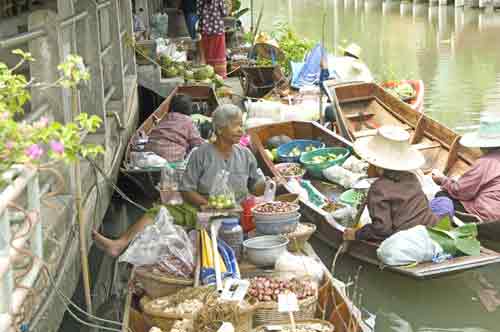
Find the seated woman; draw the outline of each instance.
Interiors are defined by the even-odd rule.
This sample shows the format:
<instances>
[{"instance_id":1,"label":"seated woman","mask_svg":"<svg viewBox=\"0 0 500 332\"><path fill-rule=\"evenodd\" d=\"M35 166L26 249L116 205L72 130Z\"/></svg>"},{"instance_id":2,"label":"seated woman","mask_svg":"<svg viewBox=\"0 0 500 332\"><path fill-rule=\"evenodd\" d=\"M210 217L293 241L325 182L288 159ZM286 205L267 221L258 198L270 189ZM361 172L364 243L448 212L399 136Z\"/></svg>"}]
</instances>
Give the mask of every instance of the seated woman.
<instances>
[{"instance_id":1,"label":"seated woman","mask_svg":"<svg viewBox=\"0 0 500 332\"><path fill-rule=\"evenodd\" d=\"M469 213L479 217L484 221L500 221L500 118L481 118L479 130L475 132L464 135L460 141L463 146L474 148L480 148L484 155L475 162L472 168L462 175L457 181L442 175L433 174L433 179L444 191L437 194L437 196L445 196L449 197L453 200L456 211Z\"/></svg>"},{"instance_id":2,"label":"seated woman","mask_svg":"<svg viewBox=\"0 0 500 332\"><path fill-rule=\"evenodd\" d=\"M358 230L349 228L344 231L344 240L371 240L382 241L398 231L408 229L418 225L433 226L438 222L438 218L431 209L417 177L411 171L420 168L425 162L423 155L418 151L412 148L409 143L409 133L400 128L392 126L384 126L379 129L376 136L358 139L353 146L359 156L374 166L379 177L370 187L367 198L367 206L372 223L364 226Z\"/></svg>"},{"instance_id":3,"label":"seated woman","mask_svg":"<svg viewBox=\"0 0 500 332\"><path fill-rule=\"evenodd\" d=\"M265 185L265 178L257 166L257 162L251 151L238 145L243 132L242 115L241 110L236 106L227 104L218 107L212 116L212 122L217 140L213 143L205 143L193 152L188 162L180 187L184 200L194 206L200 208L208 204L208 195L211 188L214 184L215 176L219 170L226 169L230 174L230 185L235 193L235 197L238 202L242 200L251 192L258 197L264 193ZM139 232L152 223L154 218L145 214L118 239L114 240L109 239L94 231L93 236L97 246L110 255L116 257L120 255Z\"/></svg>"},{"instance_id":4,"label":"seated woman","mask_svg":"<svg viewBox=\"0 0 500 332\"><path fill-rule=\"evenodd\" d=\"M190 117L193 107L192 98L187 95L179 94L174 96L171 102L170 109L168 113L161 121L151 132L149 136L149 142L146 146L147 151L152 151L170 162L182 161L191 149L205 143L195 125Z\"/></svg>"}]
</instances>

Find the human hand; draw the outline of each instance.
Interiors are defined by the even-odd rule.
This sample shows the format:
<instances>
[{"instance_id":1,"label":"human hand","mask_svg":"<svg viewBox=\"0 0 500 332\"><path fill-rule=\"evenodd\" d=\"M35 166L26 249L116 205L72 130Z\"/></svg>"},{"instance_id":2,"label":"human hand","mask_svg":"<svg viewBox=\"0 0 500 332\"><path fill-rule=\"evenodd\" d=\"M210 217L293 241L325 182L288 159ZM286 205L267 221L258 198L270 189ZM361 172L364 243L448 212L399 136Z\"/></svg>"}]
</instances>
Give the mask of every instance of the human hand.
<instances>
[{"instance_id":1,"label":"human hand","mask_svg":"<svg viewBox=\"0 0 500 332\"><path fill-rule=\"evenodd\" d=\"M356 239L356 229L352 228L346 228L344 231L343 236L343 240L348 241L352 241Z\"/></svg>"},{"instance_id":2,"label":"human hand","mask_svg":"<svg viewBox=\"0 0 500 332\"><path fill-rule=\"evenodd\" d=\"M431 175L433 180L437 185L441 185L443 182L444 178L444 174L438 170L433 170Z\"/></svg>"}]
</instances>

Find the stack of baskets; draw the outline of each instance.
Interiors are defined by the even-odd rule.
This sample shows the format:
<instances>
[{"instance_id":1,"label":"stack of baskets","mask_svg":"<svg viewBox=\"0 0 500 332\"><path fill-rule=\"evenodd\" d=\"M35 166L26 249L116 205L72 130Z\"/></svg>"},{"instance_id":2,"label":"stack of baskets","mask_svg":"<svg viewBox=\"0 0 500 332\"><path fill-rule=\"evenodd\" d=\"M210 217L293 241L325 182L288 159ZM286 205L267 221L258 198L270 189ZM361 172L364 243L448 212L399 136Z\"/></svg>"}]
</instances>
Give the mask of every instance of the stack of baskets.
<instances>
[{"instance_id":1,"label":"stack of baskets","mask_svg":"<svg viewBox=\"0 0 500 332\"><path fill-rule=\"evenodd\" d=\"M145 268L141 267L136 270L135 276L136 280L142 287L148 296L153 299L166 296L173 294L182 289L193 286L193 280L171 276L155 272L150 269Z\"/></svg>"}]
</instances>

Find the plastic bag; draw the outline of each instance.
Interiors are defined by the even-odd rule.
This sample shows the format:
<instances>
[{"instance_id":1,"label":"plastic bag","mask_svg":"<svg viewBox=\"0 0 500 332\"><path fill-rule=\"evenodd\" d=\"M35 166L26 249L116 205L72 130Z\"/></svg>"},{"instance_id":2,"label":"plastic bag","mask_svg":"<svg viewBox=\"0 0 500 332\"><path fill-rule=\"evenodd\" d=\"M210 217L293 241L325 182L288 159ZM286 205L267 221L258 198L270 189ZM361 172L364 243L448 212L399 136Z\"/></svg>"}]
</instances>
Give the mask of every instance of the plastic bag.
<instances>
[{"instance_id":1,"label":"plastic bag","mask_svg":"<svg viewBox=\"0 0 500 332\"><path fill-rule=\"evenodd\" d=\"M282 118L281 113L281 108L282 104L280 102L266 101L259 101L253 102L249 101L246 105L248 112L248 119L255 118L268 118L274 121L281 121Z\"/></svg>"},{"instance_id":2,"label":"plastic bag","mask_svg":"<svg viewBox=\"0 0 500 332\"><path fill-rule=\"evenodd\" d=\"M160 270L170 275L187 278L192 277L194 270L194 260L195 254L193 245L185 231L181 227L174 225L173 219L166 208L162 206L156 216L153 224L145 228L143 232L139 233L134 239L126 251L119 257L119 262L127 262L137 266L152 265L157 265Z\"/></svg>"},{"instance_id":3,"label":"plastic bag","mask_svg":"<svg viewBox=\"0 0 500 332\"><path fill-rule=\"evenodd\" d=\"M338 184L345 188L352 188L353 183L354 184L366 176L366 174L358 173L354 173L337 165L333 166L323 170L323 176L330 181Z\"/></svg>"},{"instance_id":4,"label":"plastic bag","mask_svg":"<svg viewBox=\"0 0 500 332\"><path fill-rule=\"evenodd\" d=\"M361 173L366 174L369 167L368 163L359 159L354 156L350 156L342 165L343 168L350 171L354 173Z\"/></svg>"},{"instance_id":5,"label":"plastic bag","mask_svg":"<svg viewBox=\"0 0 500 332\"><path fill-rule=\"evenodd\" d=\"M224 209L233 208L235 205L235 194L231 189L229 183L229 177L230 173L226 170L222 170L217 173L211 189L208 202L210 208L217 209Z\"/></svg>"},{"instance_id":6,"label":"plastic bag","mask_svg":"<svg viewBox=\"0 0 500 332\"><path fill-rule=\"evenodd\" d=\"M433 241L425 227L421 225L419 225L410 229L397 232L382 242L380 246L377 250L377 257L385 264L391 266L398 266L431 261L436 257L443 254L443 249L437 242Z\"/></svg>"},{"instance_id":7,"label":"plastic bag","mask_svg":"<svg viewBox=\"0 0 500 332\"><path fill-rule=\"evenodd\" d=\"M289 272L292 277L301 276L308 276L312 278L316 283L320 283L322 281L324 274L323 266L321 262L315 258L304 256L297 256L286 251L279 256L275 264L275 271L280 272L280 275Z\"/></svg>"},{"instance_id":8,"label":"plastic bag","mask_svg":"<svg viewBox=\"0 0 500 332\"><path fill-rule=\"evenodd\" d=\"M351 228L355 226L354 222L355 216L356 218L357 211L356 209L350 206L346 205L346 206L335 211L331 213L332 217L340 224L345 227L347 227Z\"/></svg>"}]
</instances>

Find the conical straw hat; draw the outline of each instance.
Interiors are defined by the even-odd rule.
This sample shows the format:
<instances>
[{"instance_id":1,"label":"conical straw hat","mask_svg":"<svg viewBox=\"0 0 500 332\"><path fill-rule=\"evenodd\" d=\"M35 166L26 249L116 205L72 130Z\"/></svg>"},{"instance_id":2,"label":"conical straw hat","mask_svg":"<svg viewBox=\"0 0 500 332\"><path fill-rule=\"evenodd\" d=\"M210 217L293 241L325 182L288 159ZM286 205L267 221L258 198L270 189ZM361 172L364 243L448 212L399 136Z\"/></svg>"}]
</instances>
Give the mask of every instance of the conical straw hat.
<instances>
[{"instance_id":1,"label":"conical straw hat","mask_svg":"<svg viewBox=\"0 0 500 332\"><path fill-rule=\"evenodd\" d=\"M375 136L360 138L354 144L354 150L360 157L371 164L385 169L401 171L409 171L418 169L425 163L425 159L421 152L414 148L409 143L410 134L400 127L394 126L384 126L379 128Z\"/></svg>"},{"instance_id":2,"label":"conical straw hat","mask_svg":"<svg viewBox=\"0 0 500 332\"><path fill-rule=\"evenodd\" d=\"M460 142L463 146L475 148L487 148L500 147L500 114L495 117L492 115L480 118L480 123L479 130L475 132L465 134L461 139Z\"/></svg>"}]
</instances>

